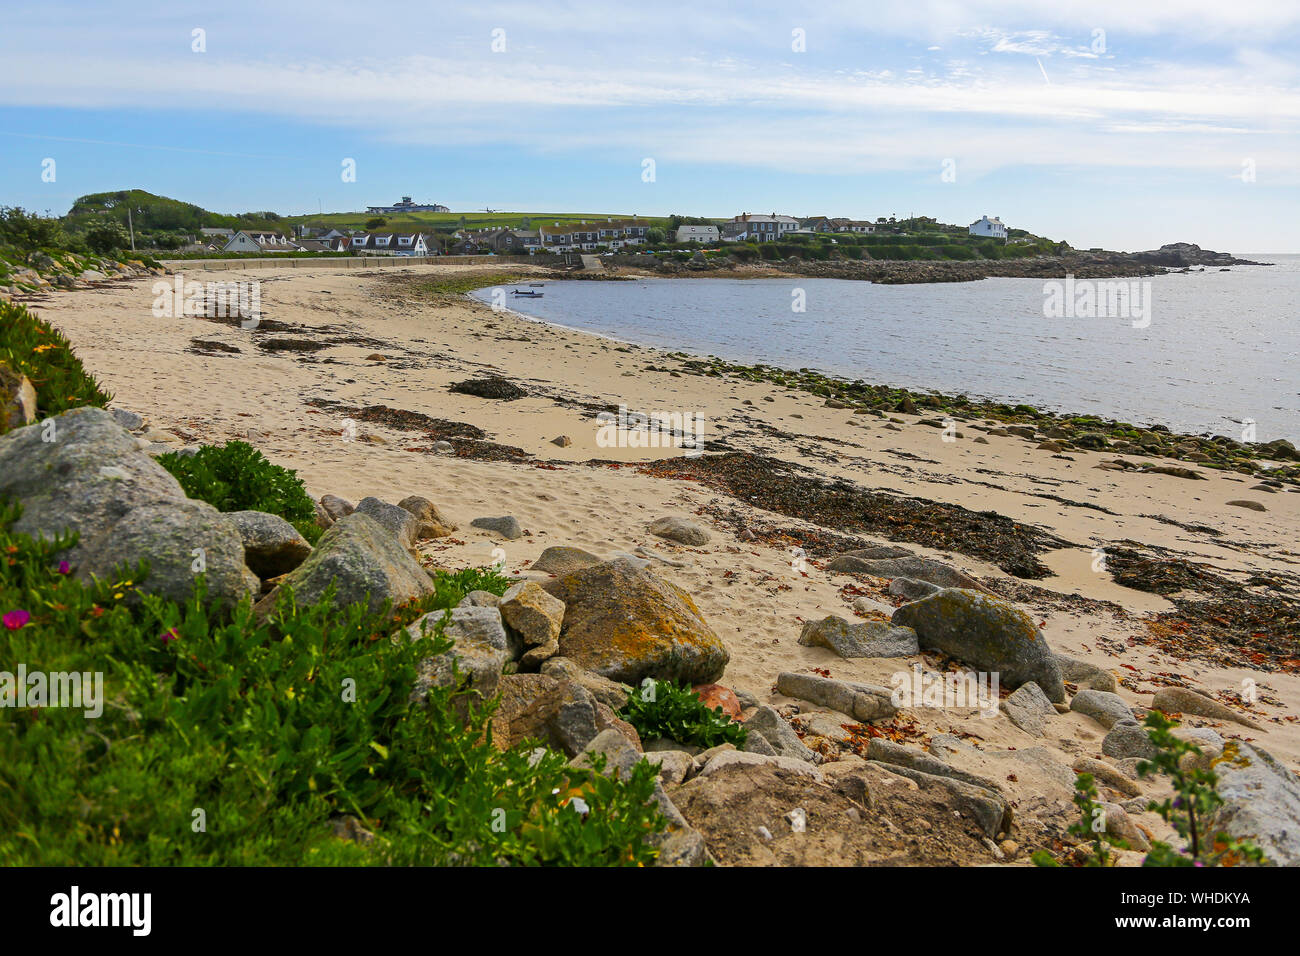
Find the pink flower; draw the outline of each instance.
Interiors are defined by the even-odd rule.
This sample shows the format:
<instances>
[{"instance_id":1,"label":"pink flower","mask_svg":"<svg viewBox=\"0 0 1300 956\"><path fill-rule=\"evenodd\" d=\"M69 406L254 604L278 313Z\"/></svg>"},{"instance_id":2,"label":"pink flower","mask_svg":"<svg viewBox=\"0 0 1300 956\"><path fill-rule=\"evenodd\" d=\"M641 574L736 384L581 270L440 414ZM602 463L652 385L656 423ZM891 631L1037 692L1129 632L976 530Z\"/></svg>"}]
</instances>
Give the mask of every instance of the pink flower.
<instances>
[{"instance_id":1,"label":"pink flower","mask_svg":"<svg viewBox=\"0 0 1300 956\"><path fill-rule=\"evenodd\" d=\"M161 635L164 646L173 641L179 640L180 635L175 628L172 628Z\"/></svg>"},{"instance_id":2,"label":"pink flower","mask_svg":"<svg viewBox=\"0 0 1300 956\"><path fill-rule=\"evenodd\" d=\"M58 573L64 575L70 574L70 566L68 561L64 560L59 563L58 568Z\"/></svg>"},{"instance_id":3,"label":"pink flower","mask_svg":"<svg viewBox=\"0 0 1300 956\"><path fill-rule=\"evenodd\" d=\"M3 623L6 628L12 630L17 630L21 628L29 622L31 617L30 613L25 610L18 609L8 612L3 615Z\"/></svg>"}]
</instances>

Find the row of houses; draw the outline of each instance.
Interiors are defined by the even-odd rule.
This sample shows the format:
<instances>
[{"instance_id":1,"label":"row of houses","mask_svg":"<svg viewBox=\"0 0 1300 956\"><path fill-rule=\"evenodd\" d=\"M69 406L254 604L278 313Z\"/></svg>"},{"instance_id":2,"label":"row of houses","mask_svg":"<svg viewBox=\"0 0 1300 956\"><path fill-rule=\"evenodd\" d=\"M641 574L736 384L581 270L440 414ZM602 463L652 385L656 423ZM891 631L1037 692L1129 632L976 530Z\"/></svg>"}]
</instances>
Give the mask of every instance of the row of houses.
<instances>
[{"instance_id":1,"label":"row of houses","mask_svg":"<svg viewBox=\"0 0 1300 956\"><path fill-rule=\"evenodd\" d=\"M884 220L871 221L817 216L802 218L780 215L774 212L769 215L740 214L718 226L708 225L681 225L673 238L679 243L756 242L772 242L800 235L831 234L872 234L889 224ZM986 215L969 227L969 235L1007 239L1007 227L996 217L991 219Z\"/></svg>"},{"instance_id":2,"label":"row of houses","mask_svg":"<svg viewBox=\"0 0 1300 956\"><path fill-rule=\"evenodd\" d=\"M533 229L494 228L473 230L464 229L454 233L452 251L456 252L486 249L494 252L519 254L540 251L557 253L594 251L599 248L616 251L645 244L650 226L646 220L636 218L621 220L607 218L603 220L572 222L556 222Z\"/></svg>"}]
</instances>

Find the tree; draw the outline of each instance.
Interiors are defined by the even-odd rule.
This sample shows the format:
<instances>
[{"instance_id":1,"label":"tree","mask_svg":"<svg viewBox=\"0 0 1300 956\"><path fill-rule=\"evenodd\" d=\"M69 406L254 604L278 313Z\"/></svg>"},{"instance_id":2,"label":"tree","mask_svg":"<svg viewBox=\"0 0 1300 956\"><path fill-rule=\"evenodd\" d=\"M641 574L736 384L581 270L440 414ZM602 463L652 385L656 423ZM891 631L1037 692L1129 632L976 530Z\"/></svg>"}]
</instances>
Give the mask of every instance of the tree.
<instances>
[{"instance_id":1,"label":"tree","mask_svg":"<svg viewBox=\"0 0 1300 956\"><path fill-rule=\"evenodd\" d=\"M119 224L110 220L97 220L92 222L85 234L85 242L92 252L101 255L107 255L124 248L128 243L128 238L125 232Z\"/></svg>"},{"instance_id":2,"label":"tree","mask_svg":"<svg viewBox=\"0 0 1300 956\"><path fill-rule=\"evenodd\" d=\"M367 220L364 225L364 228L369 231L383 227L388 222L385 218L380 216L376 216Z\"/></svg>"},{"instance_id":3,"label":"tree","mask_svg":"<svg viewBox=\"0 0 1300 956\"><path fill-rule=\"evenodd\" d=\"M29 252L44 248L57 248L62 246L66 240L62 227L57 219L28 212L21 207L0 207L0 243L12 245L24 251Z\"/></svg>"},{"instance_id":4,"label":"tree","mask_svg":"<svg viewBox=\"0 0 1300 956\"><path fill-rule=\"evenodd\" d=\"M656 245L664 243L667 237L664 229L656 226L647 229L646 236L646 243L650 245Z\"/></svg>"}]
</instances>

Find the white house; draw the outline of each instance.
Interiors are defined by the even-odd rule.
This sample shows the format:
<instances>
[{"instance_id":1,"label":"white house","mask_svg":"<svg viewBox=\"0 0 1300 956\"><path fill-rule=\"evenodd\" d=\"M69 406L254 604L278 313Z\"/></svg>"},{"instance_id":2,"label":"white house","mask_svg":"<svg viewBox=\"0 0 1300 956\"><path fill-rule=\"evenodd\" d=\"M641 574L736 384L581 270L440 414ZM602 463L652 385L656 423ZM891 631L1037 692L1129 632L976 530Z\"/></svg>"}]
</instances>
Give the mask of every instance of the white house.
<instances>
[{"instance_id":1,"label":"white house","mask_svg":"<svg viewBox=\"0 0 1300 956\"><path fill-rule=\"evenodd\" d=\"M792 217L774 214L768 215L753 215L746 213L734 217L723 225L722 236L730 241L751 241L760 242L775 241L799 229L799 221Z\"/></svg>"},{"instance_id":2,"label":"white house","mask_svg":"<svg viewBox=\"0 0 1300 956\"><path fill-rule=\"evenodd\" d=\"M393 233L371 232L353 236L350 247L353 252L370 255L391 255L424 256L430 255L427 236L422 233Z\"/></svg>"},{"instance_id":3,"label":"white house","mask_svg":"<svg viewBox=\"0 0 1300 956\"><path fill-rule=\"evenodd\" d=\"M991 219L985 214L981 219L971 224L968 233L972 236L1007 239L1007 227L996 217Z\"/></svg>"},{"instance_id":4,"label":"white house","mask_svg":"<svg viewBox=\"0 0 1300 956\"><path fill-rule=\"evenodd\" d=\"M298 247L292 243L287 241L286 237L277 234L239 230L222 247L222 252L282 253L298 251Z\"/></svg>"},{"instance_id":5,"label":"white house","mask_svg":"<svg viewBox=\"0 0 1300 956\"><path fill-rule=\"evenodd\" d=\"M675 242L680 243L692 242L699 243L715 243L719 241L720 235L718 227L713 225L682 225L677 228Z\"/></svg>"}]
</instances>

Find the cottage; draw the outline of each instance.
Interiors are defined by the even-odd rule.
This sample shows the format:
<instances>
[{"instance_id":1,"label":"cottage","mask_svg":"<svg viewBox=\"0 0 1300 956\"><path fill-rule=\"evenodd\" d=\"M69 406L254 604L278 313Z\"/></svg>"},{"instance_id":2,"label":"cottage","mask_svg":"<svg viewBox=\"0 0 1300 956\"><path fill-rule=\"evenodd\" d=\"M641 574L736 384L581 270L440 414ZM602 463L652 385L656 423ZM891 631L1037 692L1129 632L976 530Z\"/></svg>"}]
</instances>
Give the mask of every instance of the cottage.
<instances>
[{"instance_id":1,"label":"cottage","mask_svg":"<svg viewBox=\"0 0 1300 956\"><path fill-rule=\"evenodd\" d=\"M713 225L682 225L677 228L675 241L679 243L717 243L721 237L718 227Z\"/></svg>"},{"instance_id":2,"label":"cottage","mask_svg":"<svg viewBox=\"0 0 1300 956\"><path fill-rule=\"evenodd\" d=\"M793 217L776 215L752 215L745 212L723 224L722 236L726 241L743 242L768 242L782 239L799 228L799 221Z\"/></svg>"},{"instance_id":3,"label":"cottage","mask_svg":"<svg viewBox=\"0 0 1300 956\"><path fill-rule=\"evenodd\" d=\"M1007 226L1001 222L999 218L995 217L991 219L985 214L981 219L971 224L968 232L972 236L1007 239Z\"/></svg>"},{"instance_id":4,"label":"cottage","mask_svg":"<svg viewBox=\"0 0 1300 956\"><path fill-rule=\"evenodd\" d=\"M285 253L298 251L298 246L290 242L281 234L240 230L235 232L222 247L221 252L276 253Z\"/></svg>"},{"instance_id":5,"label":"cottage","mask_svg":"<svg viewBox=\"0 0 1300 956\"><path fill-rule=\"evenodd\" d=\"M627 246L644 244L649 227L648 222L638 219L620 220L608 219L592 223L585 222L561 224L557 222L550 226L541 226L538 231L540 245L551 252L593 251L600 245L616 250Z\"/></svg>"},{"instance_id":6,"label":"cottage","mask_svg":"<svg viewBox=\"0 0 1300 956\"><path fill-rule=\"evenodd\" d=\"M429 238L425 233L393 233L371 232L352 236L350 250L358 254L371 255L387 255L426 256L431 254Z\"/></svg>"}]
</instances>

